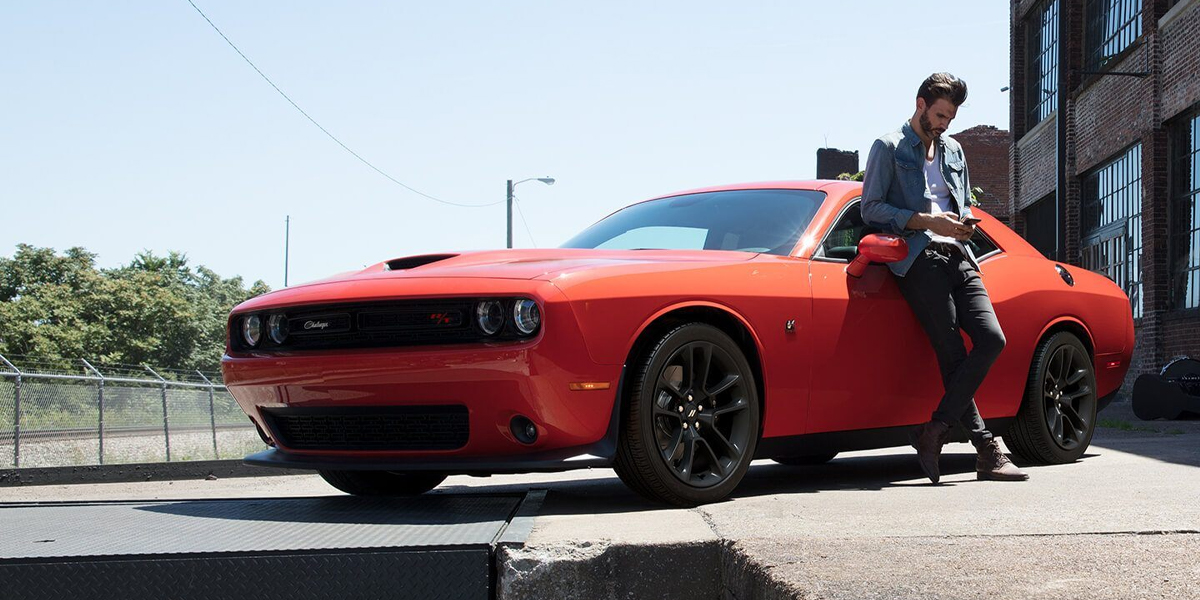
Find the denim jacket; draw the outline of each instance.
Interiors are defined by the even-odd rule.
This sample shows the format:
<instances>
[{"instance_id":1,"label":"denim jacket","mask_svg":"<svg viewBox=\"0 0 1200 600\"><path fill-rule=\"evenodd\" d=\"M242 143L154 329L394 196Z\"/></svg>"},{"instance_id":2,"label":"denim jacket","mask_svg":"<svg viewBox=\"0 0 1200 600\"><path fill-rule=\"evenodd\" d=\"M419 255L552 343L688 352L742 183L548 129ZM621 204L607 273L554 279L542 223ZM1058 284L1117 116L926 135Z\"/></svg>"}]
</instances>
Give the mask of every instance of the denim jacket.
<instances>
[{"instance_id":1,"label":"denim jacket","mask_svg":"<svg viewBox=\"0 0 1200 600\"><path fill-rule=\"evenodd\" d=\"M929 212L931 206L924 175L925 147L907 120L898 130L885 135L874 142L867 160L863 182L861 213L866 224L906 238L909 249L906 259L887 265L896 276L903 276L930 243L932 234L927 230L906 230L905 225L915 213ZM967 217L972 215L968 201L970 188L967 167L963 151L959 143L943 134L934 141L939 145L940 167L951 194L955 210L960 217ZM978 264L969 246L965 243L967 260L978 271Z\"/></svg>"}]
</instances>

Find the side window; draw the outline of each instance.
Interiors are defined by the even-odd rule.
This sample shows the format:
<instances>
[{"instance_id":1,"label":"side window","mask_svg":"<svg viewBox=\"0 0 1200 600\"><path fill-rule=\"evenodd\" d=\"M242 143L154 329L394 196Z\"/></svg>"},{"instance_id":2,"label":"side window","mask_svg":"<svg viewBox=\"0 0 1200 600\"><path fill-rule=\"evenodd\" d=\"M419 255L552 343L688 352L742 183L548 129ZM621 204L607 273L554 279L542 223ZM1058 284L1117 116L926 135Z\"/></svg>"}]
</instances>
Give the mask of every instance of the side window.
<instances>
[{"instance_id":1,"label":"side window","mask_svg":"<svg viewBox=\"0 0 1200 600\"><path fill-rule=\"evenodd\" d=\"M969 247L976 258L981 258L986 255L998 250L998 247L988 238L983 234L982 230L977 228L971 239L966 242Z\"/></svg>"},{"instance_id":2,"label":"side window","mask_svg":"<svg viewBox=\"0 0 1200 600\"><path fill-rule=\"evenodd\" d=\"M876 228L866 226L861 216L861 202L854 202L847 210L831 230L820 249L820 256L833 259L852 260L857 254L857 247L861 238L865 235L879 232Z\"/></svg>"}]
</instances>

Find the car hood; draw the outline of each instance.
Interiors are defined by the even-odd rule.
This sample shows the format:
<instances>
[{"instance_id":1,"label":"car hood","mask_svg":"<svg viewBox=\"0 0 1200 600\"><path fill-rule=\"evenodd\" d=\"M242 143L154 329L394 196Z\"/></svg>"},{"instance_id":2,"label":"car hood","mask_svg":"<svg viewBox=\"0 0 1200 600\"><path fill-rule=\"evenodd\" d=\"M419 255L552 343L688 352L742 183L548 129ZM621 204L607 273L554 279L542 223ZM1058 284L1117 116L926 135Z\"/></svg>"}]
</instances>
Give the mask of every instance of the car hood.
<instances>
[{"instance_id":1,"label":"car hood","mask_svg":"<svg viewBox=\"0 0 1200 600\"><path fill-rule=\"evenodd\" d=\"M350 279L464 278L480 278L534 280L550 280L569 273L585 270L616 268L630 265L720 263L743 262L754 258L754 253L725 251L658 250L541 249L537 250L503 250L410 256L383 262L358 272L335 277L318 283Z\"/></svg>"},{"instance_id":2,"label":"car hood","mask_svg":"<svg viewBox=\"0 0 1200 600\"><path fill-rule=\"evenodd\" d=\"M289 305L393 298L397 295L432 296L452 290L483 289L492 291L526 289L525 281L549 282L572 273L601 270L612 274L707 267L749 261L758 255L752 253L724 251L634 250L546 249L542 250L503 250L409 256L380 263L359 271L340 274L324 279L293 286L251 299L236 307L234 312ZM469 279L491 280L490 284L470 285ZM447 280L461 280L464 285L447 286ZM393 281L404 285L388 285Z\"/></svg>"}]
</instances>

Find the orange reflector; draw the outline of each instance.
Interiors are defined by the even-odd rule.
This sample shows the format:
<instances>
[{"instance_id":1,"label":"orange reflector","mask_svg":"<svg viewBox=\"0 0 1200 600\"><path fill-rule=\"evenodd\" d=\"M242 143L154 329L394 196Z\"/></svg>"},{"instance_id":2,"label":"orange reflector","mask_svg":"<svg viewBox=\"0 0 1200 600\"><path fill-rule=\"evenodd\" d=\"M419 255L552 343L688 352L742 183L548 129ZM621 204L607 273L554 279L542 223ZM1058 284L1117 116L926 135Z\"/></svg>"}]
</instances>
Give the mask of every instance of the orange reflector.
<instances>
[{"instance_id":1,"label":"orange reflector","mask_svg":"<svg viewBox=\"0 0 1200 600\"><path fill-rule=\"evenodd\" d=\"M569 383L569 389L572 391L579 391L602 390L609 389L611 383L607 382L577 382L575 383Z\"/></svg>"},{"instance_id":2,"label":"orange reflector","mask_svg":"<svg viewBox=\"0 0 1200 600\"><path fill-rule=\"evenodd\" d=\"M1106 369L1107 368L1116 368L1122 365L1122 361L1118 360L1116 361L1110 361L1105 364Z\"/></svg>"}]
</instances>

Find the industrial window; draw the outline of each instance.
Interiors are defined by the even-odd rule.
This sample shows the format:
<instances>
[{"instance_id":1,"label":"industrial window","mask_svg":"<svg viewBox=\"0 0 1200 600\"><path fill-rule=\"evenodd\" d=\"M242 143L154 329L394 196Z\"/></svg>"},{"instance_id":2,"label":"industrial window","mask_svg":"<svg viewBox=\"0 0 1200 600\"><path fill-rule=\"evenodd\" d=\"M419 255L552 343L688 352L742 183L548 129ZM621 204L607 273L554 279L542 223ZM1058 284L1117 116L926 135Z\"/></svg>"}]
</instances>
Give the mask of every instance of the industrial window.
<instances>
[{"instance_id":1,"label":"industrial window","mask_svg":"<svg viewBox=\"0 0 1200 600\"><path fill-rule=\"evenodd\" d=\"M1141 0L1089 0L1086 5L1085 56L1085 71L1100 71L1106 68L1111 60L1131 45L1141 36Z\"/></svg>"},{"instance_id":2,"label":"industrial window","mask_svg":"<svg viewBox=\"0 0 1200 600\"><path fill-rule=\"evenodd\" d=\"M1084 267L1109 277L1124 289L1129 297L1134 318L1141 317L1143 308L1141 262L1142 240L1141 224L1142 194L1141 176L1142 168L1141 145L1137 144L1084 179L1082 215L1082 242L1080 264Z\"/></svg>"},{"instance_id":3,"label":"industrial window","mask_svg":"<svg viewBox=\"0 0 1200 600\"><path fill-rule=\"evenodd\" d=\"M1026 54L1030 59L1026 69L1027 82L1026 86L1028 113L1026 131L1047 117L1056 110L1058 79L1058 0L1043 0L1026 23L1027 41L1028 45Z\"/></svg>"},{"instance_id":4,"label":"industrial window","mask_svg":"<svg viewBox=\"0 0 1200 600\"><path fill-rule=\"evenodd\" d=\"M1178 122L1173 128L1173 174L1171 186L1171 217L1170 236L1172 284L1171 301L1174 308L1200 308L1200 110Z\"/></svg>"}]
</instances>

